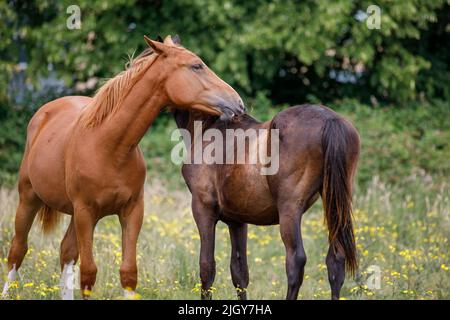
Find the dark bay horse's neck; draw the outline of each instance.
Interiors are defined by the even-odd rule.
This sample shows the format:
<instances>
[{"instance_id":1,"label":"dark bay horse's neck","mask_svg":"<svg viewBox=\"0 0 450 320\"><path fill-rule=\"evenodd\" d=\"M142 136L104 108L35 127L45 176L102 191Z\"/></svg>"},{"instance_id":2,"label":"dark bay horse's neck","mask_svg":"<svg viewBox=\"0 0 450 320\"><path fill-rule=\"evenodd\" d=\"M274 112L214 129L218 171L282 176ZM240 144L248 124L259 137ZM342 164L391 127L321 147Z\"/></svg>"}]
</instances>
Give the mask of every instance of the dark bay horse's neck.
<instances>
[{"instance_id":1,"label":"dark bay horse's neck","mask_svg":"<svg viewBox=\"0 0 450 320\"><path fill-rule=\"evenodd\" d=\"M173 113L174 118L178 128L181 129L185 129L189 131L192 136L193 133L194 121L201 121L203 130L206 130L212 126L220 130L224 129L237 127L245 129L256 124L260 124L262 123L247 114L243 114L234 118L234 119L225 121L221 120L216 116L207 115L185 110L180 110L176 109Z\"/></svg>"},{"instance_id":2,"label":"dark bay horse's neck","mask_svg":"<svg viewBox=\"0 0 450 320\"><path fill-rule=\"evenodd\" d=\"M145 77L136 83L123 101L122 104L105 125L102 132L108 148L107 152L120 161L121 158L126 158L138 145L140 141L154 121L163 107L168 103L165 94L161 94L162 90L160 81L156 79L153 81Z\"/></svg>"},{"instance_id":3,"label":"dark bay horse's neck","mask_svg":"<svg viewBox=\"0 0 450 320\"><path fill-rule=\"evenodd\" d=\"M183 110L175 109L173 113L174 118L178 128L181 129L187 129L190 133L192 137L193 135L194 125L194 121L201 121L203 130L207 129L217 121L217 117L187 110Z\"/></svg>"},{"instance_id":4,"label":"dark bay horse's neck","mask_svg":"<svg viewBox=\"0 0 450 320\"><path fill-rule=\"evenodd\" d=\"M181 110L175 109L173 113L174 118L177 125L178 129L183 129L189 131L190 139L185 141L187 149L193 148L198 137L198 134L204 135L206 130L213 128L222 132L223 138L227 137L227 130L241 129L246 130L249 128L256 128L264 124L246 114L239 115L230 120L221 120L216 116L207 115L195 111ZM201 121L201 126L202 130L200 133L196 128L195 121ZM200 141L204 141L203 140L200 136Z\"/></svg>"}]
</instances>

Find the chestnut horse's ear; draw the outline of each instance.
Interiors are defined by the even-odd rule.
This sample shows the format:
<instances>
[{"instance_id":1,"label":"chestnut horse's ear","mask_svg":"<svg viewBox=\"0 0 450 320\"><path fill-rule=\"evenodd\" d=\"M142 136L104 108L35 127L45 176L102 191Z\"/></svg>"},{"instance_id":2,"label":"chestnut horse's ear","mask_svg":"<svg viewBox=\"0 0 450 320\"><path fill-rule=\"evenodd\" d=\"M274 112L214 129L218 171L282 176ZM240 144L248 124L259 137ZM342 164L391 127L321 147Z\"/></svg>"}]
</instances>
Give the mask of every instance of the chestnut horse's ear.
<instances>
[{"instance_id":1,"label":"chestnut horse's ear","mask_svg":"<svg viewBox=\"0 0 450 320\"><path fill-rule=\"evenodd\" d=\"M181 40L178 34L174 36L173 35L172 40L175 45L181 45Z\"/></svg>"},{"instance_id":2,"label":"chestnut horse's ear","mask_svg":"<svg viewBox=\"0 0 450 320\"><path fill-rule=\"evenodd\" d=\"M155 53L160 54L164 53L166 49L166 45L165 45L162 43L155 41L151 40L150 38L145 35L144 34L144 38L148 45L153 49Z\"/></svg>"}]
</instances>

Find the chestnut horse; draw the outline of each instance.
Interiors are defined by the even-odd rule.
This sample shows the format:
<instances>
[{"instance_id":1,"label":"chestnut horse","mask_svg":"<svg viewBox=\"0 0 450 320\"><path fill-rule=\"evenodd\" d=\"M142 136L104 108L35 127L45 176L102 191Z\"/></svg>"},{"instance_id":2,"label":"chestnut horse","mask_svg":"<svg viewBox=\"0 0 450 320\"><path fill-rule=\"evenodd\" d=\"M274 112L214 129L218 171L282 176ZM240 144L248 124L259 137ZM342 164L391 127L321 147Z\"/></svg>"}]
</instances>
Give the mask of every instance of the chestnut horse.
<instances>
[{"instance_id":1,"label":"chestnut horse","mask_svg":"<svg viewBox=\"0 0 450 320\"><path fill-rule=\"evenodd\" d=\"M301 222L303 215L318 198L322 197L329 234L329 249L326 259L332 299L338 299L345 276L345 268L353 274L357 268L356 250L351 216L352 208L351 203L353 182L360 148L359 136L352 124L327 107L315 105L304 105L289 108L277 114L272 120L261 123L244 113L228 121L193 111L174 110L174 117L179 128L185 129L194 137L194 121L202 121L203 130L216 129L225 137L228 130L277 129L279 140L279 170L273 175L261 175L261 161L254 164L183 164L182 174L192 195L192 211L200 236L200 273L202 289L201 299L210 299L215 273L214 249L215 245L215 226L219 220L228 224L232 247L230 268L233 283L237 290L238 298L245 299L249 278L246 253L247 239L247 224L264 225L279 224L281 236L286 250L286 269L288 284L286 299L296 299L303 280L306 258L301 235ZM270 153L274 152L269 141L272 134L260 135L245 148L245 160L259 147L251 144L265 144ZM192 139L191 145L186 147L194 154L198 150L204 150L213 142L203 141L200 147L194 147L198 140ZM223 155L228 148L223 145Z\"/></svg>"},{"instance_id":2,"label":"chestnut horse","mask_svg":"<svg viewBox=\"0 0 450 320\"><path fill-rule=\"evenodd\" d=\"M8 258L9 275L3 293L7 294L10 282L15 279L27 251L27 237L38 210L46 233L55 225L59 212L73 216L61 244L60 259L62 274L62 298L73 298L73 291L66 281L80 255L80 284L83 297L88 297L95 282L97 270L93 255L93 233L97 222L106 215L118 214L122 230L122 263L120 269L121 284L127 297L132 297L137 284L136 245L143 218L143 188L146 172L145 162L138 144L163 107L170 105L179 108L192 109L226 118L245 111L240 96L205 65L199 57L186 49L175 45L169 35L163 43L144 38L150 47L130 63L127 69L103 85L93 98L78 96L65 97L49 102L38 110L28 125L26 148L20 170L18 187L20 196L15 223L15 232Z\"/></svg>"}]
</instances>

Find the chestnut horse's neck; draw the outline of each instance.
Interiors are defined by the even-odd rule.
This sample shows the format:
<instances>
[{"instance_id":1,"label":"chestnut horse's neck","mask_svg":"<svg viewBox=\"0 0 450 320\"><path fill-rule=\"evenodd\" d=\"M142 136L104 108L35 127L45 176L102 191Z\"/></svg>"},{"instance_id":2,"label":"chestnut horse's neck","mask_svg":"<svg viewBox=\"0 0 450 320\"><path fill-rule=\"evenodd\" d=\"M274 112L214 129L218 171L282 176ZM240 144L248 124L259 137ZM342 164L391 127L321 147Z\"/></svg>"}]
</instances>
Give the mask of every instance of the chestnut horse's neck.
<instances>
[{"instance_id":1,"label":"chestnut horse's neck","mask_svg":"<svg viewBox=\"0 0 450 320\"><path fill-rule=\"evenodd\" d=\"M158 78L158 73L152 71L155 76L150 81L144 78L138 81L133 87L127 97L123 100L123 104L116 113L113 114L109 123L110 127L108 131L110 135L116 142L118 152L126 153L136 147L161 110L167 102L167 98L162 93L161 83Z\"/></svg>"},{"instance_id":2,"label":"chestnut horse's neck","mask_svg":"<svg viewBox=\"0 0 450 320\"><path fill-rule=\"evenodd\" d=\"M110 155L119 160L127 157L130 152L134 150L163 107L167 104L167 96L164 94L162 73L158 70L159 66L154 63L157 58L155 57L148 69L134 84L129 90L124 98L120 100L120 104L103 123L91 129L93 134L104 142L105 150Z\"/></svg>"}]
</instances>

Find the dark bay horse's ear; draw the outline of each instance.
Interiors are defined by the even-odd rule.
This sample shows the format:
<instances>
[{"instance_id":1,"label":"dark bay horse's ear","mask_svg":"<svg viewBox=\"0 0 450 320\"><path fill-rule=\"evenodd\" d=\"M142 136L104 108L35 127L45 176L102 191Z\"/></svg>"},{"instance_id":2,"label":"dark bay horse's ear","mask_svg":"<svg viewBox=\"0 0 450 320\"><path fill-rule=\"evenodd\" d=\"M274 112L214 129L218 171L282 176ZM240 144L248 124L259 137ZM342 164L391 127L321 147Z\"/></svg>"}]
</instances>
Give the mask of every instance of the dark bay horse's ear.
<instances>
[{"instance_id":1,"label":"dark bay horse's ear","mask_svg":"<svg viewBox=\"0 0 450 320\"><path fill-rule=\"evenodd\" d=\"M164 53L167 49L167 46L162 43L155 41L151 40L150 38L145 35L144 34L144 38L148 45L153 49L155 53L160 54Z\"/></svg>"},{"instance_id":2,"label":"dark bay horse's ear","mask_svg":"<svg viewBox=\"0 0 450 320\"><path fill-rule=\"evenodd\" d=\"M181 45L181 40L178 34L176 34L176 35L172 37L172 40L175 45Z\"/></svg>"},{"instance_id":3,"label":"dark bay horse's ear","mask_svg":"<svg viewBox=\"0 0 450 320\"><path fill-rule=\"evenodd\" d=\"M163 40L161 36L159 35L158 35L155 40L155 41L163 43Z\"/></svg>"},{"instance_id":4,"label":"dark bay horse's ear","mask_svg":"<svg viewBox=\"0 0 450 320\"><path fill-rule=\"evenodd\" d=\"M170 46L175 46L175 43L174 43L172 38L171 35L167 35L165 38L163 43Z\"/></svg>"},{"instance_id":5,"label":"dark bay horse's ear","mask_svg":"<svg viewBox=\"0 0 450 320\"><path fill-rule=\"evenodd\" d=\"M163 42L164 44L172 46L180 46L180 37L177 35L173 36L167 35L169 36L166 36Z\"/></svg>"}]
</instances>

